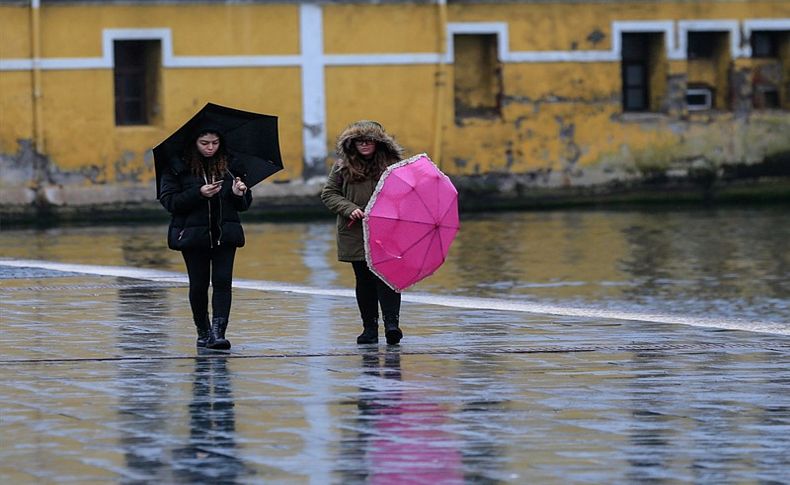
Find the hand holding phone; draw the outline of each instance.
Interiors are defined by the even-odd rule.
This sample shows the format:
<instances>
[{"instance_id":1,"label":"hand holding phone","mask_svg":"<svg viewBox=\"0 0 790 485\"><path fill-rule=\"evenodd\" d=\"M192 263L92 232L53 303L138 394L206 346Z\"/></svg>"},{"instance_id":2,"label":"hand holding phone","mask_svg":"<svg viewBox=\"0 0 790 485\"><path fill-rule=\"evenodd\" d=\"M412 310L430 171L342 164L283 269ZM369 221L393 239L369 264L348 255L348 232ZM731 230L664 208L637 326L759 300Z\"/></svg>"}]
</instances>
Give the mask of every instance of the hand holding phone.
<instances>
[{"instance_id":1,"label":"hand holding phone","mask_svg":"<svg viewBox=\"0 0 790 485\"><path fill-rule=\"evenodd\" d=\"M219 181L208 183L200 188L200 192L203 197L210 198L217 194L220 189L222 184L222 180Z\"/></svg>"}]
</instances>

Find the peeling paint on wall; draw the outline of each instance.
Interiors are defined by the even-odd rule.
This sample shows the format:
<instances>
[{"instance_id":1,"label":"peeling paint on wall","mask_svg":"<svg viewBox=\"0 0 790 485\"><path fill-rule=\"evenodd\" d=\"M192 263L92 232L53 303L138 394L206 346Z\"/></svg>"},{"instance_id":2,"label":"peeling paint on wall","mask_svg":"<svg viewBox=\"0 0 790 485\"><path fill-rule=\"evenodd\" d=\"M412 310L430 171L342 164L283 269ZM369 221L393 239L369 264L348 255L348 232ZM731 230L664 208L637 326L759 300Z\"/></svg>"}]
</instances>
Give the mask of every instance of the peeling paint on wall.
<instances>
[{"instance_id":1,"label":"peeling paint on wall","mask_svg":"<svg viewBox=\"0 0 790 485\"><path fill-rule=\"evenodd\" d=\"M790 5L769 0L674 2L648 1L620 2L616 10L606 3L516 2L448 3L446 30L439 29L439 11L432 2L381 2L277 4L266 2L202 2L187 12L169 2L44 2L42 10L52 9L42 29L41 120L33 121L30 49L22 43L2 44L0 55L0 105L4 118L0 136L0 186L24 186L68 204L70 193L102 192L127 185L150 191L155 177L150 149L208 101L279 115L285 169L274 177L279 182L295 182L325 175L332 156L334 136L351 121L362 118L379 119L412 154L440 145L443 170L455 177L513 176L515 192L534 185L570 188L637 177L706 171L719 175L729 167L761 163L788 150L790 124ZM159 39L161 104L147 126L115 126L112 44L127 37ZM634 61L647 66L643 92L647 109L630 111L624 106L623 39L632 35L649 43L646 55ZM21 40L31 37L23 6L0 5L0 29ZM205 16L245 28L246 35L203 39L194 28ZM713 109L689 110L688 87L695 83L712 84ZM710 56L688 56L689 35L717 39ZM751 31L776 44L765 50L765 57L749 57ZM45 153L36 155L29 140L37 137L36 123L40 123ZM253 27L271 19L269 31L261 33ZM81 37L74 36L71 26L79 19Z\"/></svg>"}]
</instances>

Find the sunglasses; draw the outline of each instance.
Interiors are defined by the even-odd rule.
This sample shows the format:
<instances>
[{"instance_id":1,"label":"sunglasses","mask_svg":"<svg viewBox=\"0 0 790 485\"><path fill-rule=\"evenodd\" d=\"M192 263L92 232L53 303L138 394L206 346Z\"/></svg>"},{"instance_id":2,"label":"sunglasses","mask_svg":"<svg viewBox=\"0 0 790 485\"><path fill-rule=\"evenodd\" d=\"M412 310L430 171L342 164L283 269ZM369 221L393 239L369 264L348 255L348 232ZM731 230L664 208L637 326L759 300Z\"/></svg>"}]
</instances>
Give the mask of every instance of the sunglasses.
<instances>
[{"instance_id":1,"label":"sunglasses","mask_svg":"<svg viewBox=\"0 0 790 485\"><path fill-rule=\"evenodd\" d=\"M367 138L358 138L353 141L357 144L363 145L370 144L375 144L376 142L375 140Z\"/></svg>"}]
</instances>

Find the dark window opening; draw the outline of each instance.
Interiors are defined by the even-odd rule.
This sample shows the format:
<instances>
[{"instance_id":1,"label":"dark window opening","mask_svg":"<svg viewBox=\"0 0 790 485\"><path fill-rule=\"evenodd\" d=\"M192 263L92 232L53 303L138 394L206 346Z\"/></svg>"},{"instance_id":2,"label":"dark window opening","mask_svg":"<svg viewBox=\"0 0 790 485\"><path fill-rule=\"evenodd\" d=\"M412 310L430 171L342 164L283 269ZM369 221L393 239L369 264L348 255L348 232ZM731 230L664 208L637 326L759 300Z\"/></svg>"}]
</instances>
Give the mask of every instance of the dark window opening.
<instances>
[{"instance_id":1,"label":"dark window opening","mask_svg":"<svg viewBox=\"0 0 790 485\"><path fill-rule=\"evenodd\" d=\"M623 79L624 101L624 107L626 111L646 111L649 107L649 86L647 82L647 77L648 67L646 63L636 62L630 62L623 65Z\"/></svg>"},{"instance_id":2,"label":"dark window opening","mask_svg":"<svg viewBox=\"0 0 790 485\"><path fill-rule=\"evenodd\" d=\"M750 40L753 58L778 58L780 48L783 38L788 36L789 31L755 31L751 33Z\"/></svg>"},{"instance_id":3,"label":"dark window opening","mask_svg":"<svg viewBox=\"0 0 790 485\"><path fill-rule=\"evenodd\" d=\"M658 78L657 68L659 64L663 42L663 34L624 33L622 37L622 57L621 66L622 96L623 110L635 112L651 110L651 98L654 94L655 88L653 84L657 82Z\"/></svg>"},{"instance_id":4,"label":"dark window opening","mask_svg":"<svg viewBox=\"0 0 790 485\"><path fill-rule=\"evenodd\" d=\"M454 101L456 118L473 117L492 118L500 116L502 91L501 68L497 53L498 37L494 34L459 34L453 36L454 60Z\"/></svg>"},{"instance_id":5,"label":"dark window opening","mask_svg":"<svg viewBox=\"0 0 790 485\"><path fill-rule=\"evenodd\" d=\"M161 49L159 40L123 40L114 42L114 61L115 117L116 125L144 125L151 124L158 110L158 80L160 68L160 55Z\"/></svg>"},{"instance_id":6,"label":"dark window opening","mask_svg":"<svg viewBox=\"0 0 790 485\"><path fill-rule=\"evenodd\" d=\"M790 30L764 30L762 31L752 31L750 35L750 41L752 52L752 104L755 109L790 109Z\"/></svg>"},{"instance_id":7,"label":"dark window opening","mask_svg":"<svg viewBox=\"0 0 790 485\"><path fill-rule=\"evenodd\" d=\"M755 87L753 94L753 105L755 109L777 109L781 108L781 101L779 91L775 86L765 86L759 85Z\"/></svg>"},{"instance_id":8,"label":"dark window opening","mask_svg":"<svg viewBox=\"0 0 790 485\"><path fill-rule=\"evenodd\" d=\"M687 39L688 43L687 48L687 59L714 59L719 51L722 41L726 41L728 34L727 32L689 32Z\"/></svg>"}]
</instances>

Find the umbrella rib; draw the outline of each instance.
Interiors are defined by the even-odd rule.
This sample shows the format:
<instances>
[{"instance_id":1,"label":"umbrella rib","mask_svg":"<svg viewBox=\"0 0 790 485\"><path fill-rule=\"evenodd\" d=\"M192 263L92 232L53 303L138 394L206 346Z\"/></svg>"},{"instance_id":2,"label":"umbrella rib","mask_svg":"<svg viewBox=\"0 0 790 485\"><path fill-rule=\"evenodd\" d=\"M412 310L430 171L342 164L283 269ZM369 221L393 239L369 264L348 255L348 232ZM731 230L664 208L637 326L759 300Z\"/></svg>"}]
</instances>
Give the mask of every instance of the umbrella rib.
<instances>
[{"instance_id":1,"label":"umbrella rib","mask_svg":"<svg viewBox=\"0 0 790 485\"><path fill-rule=\"evenodd\" d=\"M427 250L423 256L423 259L420 268L420 272L419 270L417 276L419 276L423 268L425 268L425 262L428 256L429 252ZM433 237L431 243L436 237L436 232L432 233L431 233ZM430 243L429 246L430 248Z\"/></svg>"},{"instance_id":2,"label":"umbrella rib","mask_svg":"<svg viewBox=\"0 0 790 485\"><path fill-rule=\"evenodd\" d=\"M416 240L409 246L405 248L402 252L403 253L404 253L415 246L424 239L432 234L431 232L426 232L425 234ZM381 263L401 258L399 257L401 256L394 256L387 259L383 259L376 262ZM390 255L392 253L386 252Z\"/></svg>"},{"instance_id":3,"label":"umbrella rib","mask_svg":"<svg viewBox=\"0 0 790 485\"><path fill-rule=\"evenodd\" d=\"M429 214L431 214L432 213L430 208L427 204L425 200L423 199L422 194L419 193L421 192L416 191L416 195L417 197L423 205L428 213Z\"/></svg>"},{"instance_id":4,"label":"umbrella rib","mask_svg":"<svg viewBox=\"0 0 790 485\"><path fill-rule=\"evenodd\" d=\"M422 196L419 192L415 190L417 198L418 198L425 208L428 213L431 214L431 210ZM415 187L399 177L397 177L401 180L407 185L411 187L414 191Z\"/></svg>"},{"instance_id":5,"label":"umbrella rib","mask_svg":"<svg viewBox=\"0 0 790 485\"><path fill-rule=\"evenodd\" d=\"M229 130L228 131L228 132L232 132L237 130L245 126L250 123L257 121L261 118L256 118L244 120L244 122L235 126Z\"/></svg>"},{"instance_id":6,"label":"umbrella rib","mask_svg":"<svg viewBox=\"0 0 790 485\"><path fill-rule=\"evenodd\" d=\"M426 225L435 226L435 222L430 222L410 220L405 219L397 217L382 216L378 215L374 215L372 216L368 216L378 219L396 221L400 221L407 222L415 224L422 224ZM441 223L440 222L439 227L454 228L457 226L452 226ZM445 213L449 212L450 208L449 207Z\"/></svg>"},{"instance_id":7,"label":"umbrella rib","mask_svg":"<svg viewBox=\"0 0 790 485\"><path fill-rule=\"evenodd\" d=\"M428 214L432 214L430 207L429 207L419 191L415 191L415 194L422 204L426 210ZM414 221L407 221L410 222L420 223L427 224L435 224L437 220L441 221L446 214L448 213L453 204L450 204L441 216L442 218L436 219L432 222ZM382 219L399 220L406 220L392 217L376 216ZM446 226L440 223L439 225L442 227L453 227L451 226ZM411 186L413 190L415 186ZM438 192L437 195L438 198Z\"/></svg>"},{"instance_id":8,"label":"umbrella rib","mask_svg":"<svg viewBox=\"0 0 790 485\"><path fill-rule=\"evenodd\" d=\"M449 203L446 209L442 215L441 220L443 221L448 212L453 208L453 204L451 203L450 205ZM447 227L452 228L456 226L448 226L443 224L439 224L443 227Z\"/></svg>"},{"instance_id":9,"label":"umbrella rib","mask_svg":"<svg viewBox=\"0 0 790 485\"><path fill-rule=\"evenodd\" d=\"M230 129L226 134L227 135L246 126L246 125L260 120L261 119L266 119L262 115L258 115L258 117L251 119L246 120L242 123ZM250 154L244 151L238 150L232 150L246 155L257 156L257 155ZM263 160L270 163L276 167L272 160L261 158L263 157L257 157Z\"/></svg>"},{"instance_id":10,"label":"umbrella rib","mask_svg":"<svg viewBox=\"0 0 790 485\"><path fill-rule=\"evenodd\" d=\"M422 224L429 225L433 226L435 224L432 222L419 221L413 220L408 220L400 217L382 216L378 215L368 216L370 217L386 220L407 222L417 224Z\"/></svg>"}]
</instances>

